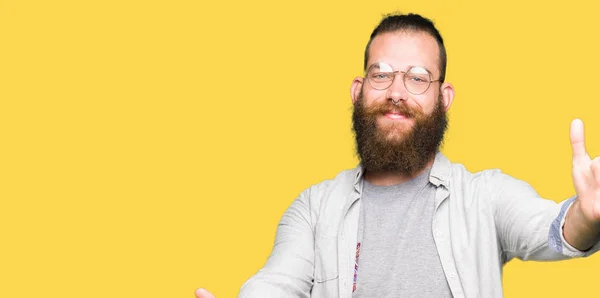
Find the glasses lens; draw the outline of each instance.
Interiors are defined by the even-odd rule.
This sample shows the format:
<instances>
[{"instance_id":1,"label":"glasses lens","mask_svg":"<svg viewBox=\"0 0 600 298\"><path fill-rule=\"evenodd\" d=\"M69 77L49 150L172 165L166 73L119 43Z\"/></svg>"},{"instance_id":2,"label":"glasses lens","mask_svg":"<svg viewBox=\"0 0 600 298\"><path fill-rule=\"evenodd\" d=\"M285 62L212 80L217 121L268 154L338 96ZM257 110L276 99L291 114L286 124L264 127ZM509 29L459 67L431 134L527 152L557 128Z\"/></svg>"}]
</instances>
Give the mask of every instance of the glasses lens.
<instances>
[{"instance_id":1,"label":"glasses lens","mask_svg":"<svg viewBox=\"0 0 600 298\"><path fill-rule=\"evenodd\" d=\"M404 76L404 82L406 87L408 91L414 94L421 94L425 92L429 87L431 81L431 77L429 72L425 68L421 67L412 67Z\"/></svg>"},{"instance_id":2,"label":"glasses lens","mask_svg":"<svg viewBox=\"0 0 600 298\"><path fill-rule=\"evenodd\" d=\"M367 78L369 82L373 88L382 90L387 88L391 85L394 78L394 74L393 70L391 66L385 63L380 62L372 65L369 69L367 74Z\"/></svg>"}]
</instances>

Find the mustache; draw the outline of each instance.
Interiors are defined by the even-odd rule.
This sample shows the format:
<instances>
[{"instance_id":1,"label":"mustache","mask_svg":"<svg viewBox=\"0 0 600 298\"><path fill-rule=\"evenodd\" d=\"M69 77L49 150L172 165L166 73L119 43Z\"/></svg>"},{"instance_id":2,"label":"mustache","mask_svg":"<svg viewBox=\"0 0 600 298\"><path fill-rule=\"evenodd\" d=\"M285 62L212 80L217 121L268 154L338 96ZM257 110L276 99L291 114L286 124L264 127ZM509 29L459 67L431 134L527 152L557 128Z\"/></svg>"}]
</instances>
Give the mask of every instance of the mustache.
<instances>
[{"instance_id":1,"label":"mustache","mask_svg":"<svg viewBox=\"0 0 600 298\"><path fill-rule=\"evenodd\" d=\"M408 106L403 100L400 104L396 105L387 100L382 102L373 102L370 106L365 108L366 115L379 115L389 113L397 113L405 115L407 117L412 118L418 116L423 116L423 112L418 109Z\"/></svg>"}]
</instances>

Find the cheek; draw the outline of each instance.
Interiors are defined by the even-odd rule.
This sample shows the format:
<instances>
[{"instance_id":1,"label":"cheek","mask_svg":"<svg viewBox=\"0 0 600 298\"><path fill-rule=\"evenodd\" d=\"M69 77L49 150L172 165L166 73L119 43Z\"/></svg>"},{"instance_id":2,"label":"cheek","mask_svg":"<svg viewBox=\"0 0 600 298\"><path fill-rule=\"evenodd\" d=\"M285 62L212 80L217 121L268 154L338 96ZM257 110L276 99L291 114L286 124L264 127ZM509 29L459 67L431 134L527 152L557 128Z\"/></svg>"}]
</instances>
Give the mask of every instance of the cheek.
<instances>
[{"instance_id":1,"label":"cheek","mask_svg":"<svg viewBox=\"0 0 600 298\"><path fill-rule=\"evenodd\" d=\"M381 90L371 89L370 90L366 89L364 90L363 91L363 96L362 96L364 101L367 105L377 101L382 101L386 99L386 94L385 90Z\"/></svg>"},{"instance_id":2,"label":"cheek","mask_svg":"<svg viewBox=\"0 0 600 298\"><path fill-rule=\"evenodd\" d=\"M424 114L429 115L434 111L436 103L435 96L431 95L428 96L424 95L418 95L420 96L415 96L408 101L411 102L419 108Z\"/></svg>"}]
</instances>

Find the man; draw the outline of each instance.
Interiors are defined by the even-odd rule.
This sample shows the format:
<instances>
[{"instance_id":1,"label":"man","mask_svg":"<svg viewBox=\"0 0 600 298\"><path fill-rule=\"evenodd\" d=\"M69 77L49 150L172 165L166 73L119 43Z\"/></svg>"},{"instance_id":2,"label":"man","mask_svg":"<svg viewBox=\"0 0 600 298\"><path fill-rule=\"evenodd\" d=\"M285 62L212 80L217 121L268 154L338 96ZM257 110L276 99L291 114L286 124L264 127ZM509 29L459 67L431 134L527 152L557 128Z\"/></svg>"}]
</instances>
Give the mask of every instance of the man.
<instances>
[{"instance_id":1,"label":"man","mask_svg":"<svg viewBox=\"0 0 600 298\"><path fill-rule=\"evenodd\" d=\"M578 195L559 204L540 198L529 185L495 170L470 173L462 165L451 163L439 150L447 125L446 114L454 98L454 87L445 81L446 55L442 38L431 21L415 14L386 16L372 33L365 52L365 77L357 77L352 81L353 122L360 165L355 169L341 172L337 177L308 188L292 204L283 216L278 228L274 248L264 268L246 282L241 289L240 297L502 297L502 266L513 258L528 260L560 260L565 258L587 256L600 249L600 159L591 160L585 151L582 121L576 119L571 126L571 140L573 152L573 181ZM204 290L197 290L196 297L214 297Z\"/></svg>"}]
</instances>

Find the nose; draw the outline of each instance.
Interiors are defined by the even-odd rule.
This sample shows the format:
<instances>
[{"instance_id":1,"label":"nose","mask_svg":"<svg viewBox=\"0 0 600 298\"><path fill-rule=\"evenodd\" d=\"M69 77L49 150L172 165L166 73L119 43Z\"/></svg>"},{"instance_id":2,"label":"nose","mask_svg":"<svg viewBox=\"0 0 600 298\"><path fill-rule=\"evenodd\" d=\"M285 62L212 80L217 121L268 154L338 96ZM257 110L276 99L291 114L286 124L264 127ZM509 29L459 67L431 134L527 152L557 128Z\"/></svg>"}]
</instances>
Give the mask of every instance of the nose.
<instances>
[{"instance_id":1,"label":"nose","mask_svg":"<svg viewBox=\"0 0 600 298\"><path fill-rule=\"evenodd\" d=\"M404 84L403 79L403 73L397 72L391 85L388 89L386 95L389 101L390 99L395 105L401 101L406 101L409 95Z\"/></svg>"}]
</instances>

